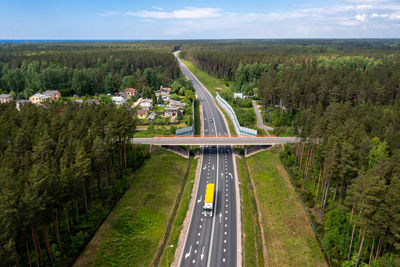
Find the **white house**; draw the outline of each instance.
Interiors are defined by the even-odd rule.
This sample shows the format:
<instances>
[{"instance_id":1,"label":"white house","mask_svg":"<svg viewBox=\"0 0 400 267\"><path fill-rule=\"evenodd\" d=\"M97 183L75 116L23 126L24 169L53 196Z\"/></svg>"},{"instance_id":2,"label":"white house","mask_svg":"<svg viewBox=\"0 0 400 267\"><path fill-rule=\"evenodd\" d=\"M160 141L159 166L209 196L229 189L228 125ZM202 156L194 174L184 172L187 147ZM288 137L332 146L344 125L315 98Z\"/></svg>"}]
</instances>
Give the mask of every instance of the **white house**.
<instances>
[{"instance_id":1,"label":"white house","mask_svg":"<svg viewBox=\"0 0 400 267\"><path fill-rule=\"evenodd\" d=\"M19 112L21 107L21 106L25 104L30 103L30 101L28 100L18 100L16 103L16 107Z\"/></svg>"},{"instance_id":2,"label":"white house","mask_svg":"<svg viewBox=\"0 0 400 267\"><path fill-rule=\"evenodd\" d=\"M0 94L0 103L9 103L13 101L13 96L9 94Z\"/></svg>"},{"instance_id":3,"label":"white house","mask_svg":"<svg viewBox=\"0 0 400 267\"><path fill-rule=\"evenodd\" d=\"M234 93L234 99L238 98L243 99L243 93Z\"/></svg>"},{"instance_id":4,"label":"white house","mask_svg":"<svg viewBox=\"0 0 400 267\"><path fill-rule=\"evenodd\" d=\"M40 93L37 93L35 94L29 98L29 101L34 104L39 105L44 101L48 99L52 99L48 96Z\"/></svg>"},{"instance_id":5,"label":"white house","mask_svg":"<svg viewBox=\"0 0 400 267\"><path fill-rule=\"evenodd\" d=\"M113 103L117 105L123 105L125 103L125 99L123 97L119 96L113 96L112 99Z\"/></svg>"},{"instance_id":6,"label":"white house","mask_svg":"<svg viewBox=\"0 0 400 267\"><path fill-rule=\"evenodd\" d=\"M180 101L174 100L170 100L167 106L169 108L183 108L185 105L186 104Z\"/></svg>"},{"instance_id":7,"label":"white house","mask_svg":"<svg viewBox=\"0 0 400 267\"><path fill-rule=\"evenodd\" d=\"M140 103L139 104L142 110L149 110L153 109L153 100L151 99L142 99Z\"/></svg>"}]
</instances>

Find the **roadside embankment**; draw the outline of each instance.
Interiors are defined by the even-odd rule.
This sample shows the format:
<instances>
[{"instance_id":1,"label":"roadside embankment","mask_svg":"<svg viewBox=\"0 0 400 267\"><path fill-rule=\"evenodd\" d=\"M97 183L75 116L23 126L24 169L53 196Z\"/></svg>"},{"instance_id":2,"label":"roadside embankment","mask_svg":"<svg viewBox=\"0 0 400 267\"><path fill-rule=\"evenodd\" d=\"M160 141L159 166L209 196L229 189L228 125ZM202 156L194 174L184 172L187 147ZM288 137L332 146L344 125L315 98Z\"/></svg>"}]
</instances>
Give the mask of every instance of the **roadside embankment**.
<instances>
[{"instance_id":1,"label":"roadside embankment","mask_svg":"<svg viewBox=\"0 0 400 267\"><path fill-rule=\"evenodd\" d=\"M152 265L159 249L175 206L176 200L181 188L188 160L161 148L155 147L149 160L147 160L142 168L134 174L133 181L130 187L92 239L73 266L148 266Z\"/></svg>"},{"instance_id":2,"label":"roadside embankment","mask_svg":"<svg viewBox=\"0 0 400 267\"><path fill-rule=\"evenodd\" d=\"M314 233L294 189L290 183L288 175L279 158L279 153L273 151L263 151L247 159L249 173L252 180L256 199L258 206L258 211L261 215L261 225L265 240L266 249L268 253L267 258L267 264L270 266L327 266L323 253L320 248Z\"/></svg>"}]
</instances>

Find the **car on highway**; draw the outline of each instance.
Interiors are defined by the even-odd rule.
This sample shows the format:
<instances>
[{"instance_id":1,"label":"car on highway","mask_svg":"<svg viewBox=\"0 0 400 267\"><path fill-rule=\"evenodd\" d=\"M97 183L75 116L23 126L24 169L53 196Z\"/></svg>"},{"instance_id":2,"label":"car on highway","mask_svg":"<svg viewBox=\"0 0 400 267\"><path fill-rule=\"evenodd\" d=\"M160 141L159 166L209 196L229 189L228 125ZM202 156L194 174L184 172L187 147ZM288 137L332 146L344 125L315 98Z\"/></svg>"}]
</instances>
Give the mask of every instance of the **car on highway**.
<instances>
[{"instance_id":1,"label":"car on highway","mask_svg":"<svg viewBox=\"0 0 400 267\"><path fill-rule=\"evenodd\" d=\"M211 122L213 122L213 119L211 118L208 120Z\"/></svg>"}]
</instances>

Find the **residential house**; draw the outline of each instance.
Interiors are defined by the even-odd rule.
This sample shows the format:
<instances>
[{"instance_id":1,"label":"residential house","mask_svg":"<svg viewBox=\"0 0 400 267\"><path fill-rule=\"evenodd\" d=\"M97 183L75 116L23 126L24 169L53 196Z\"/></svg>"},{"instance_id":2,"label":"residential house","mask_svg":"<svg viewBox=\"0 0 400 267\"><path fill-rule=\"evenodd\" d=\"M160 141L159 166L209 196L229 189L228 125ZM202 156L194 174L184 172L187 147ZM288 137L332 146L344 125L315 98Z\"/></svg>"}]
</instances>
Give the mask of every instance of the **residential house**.
<instances>
[{"instance_id":1,"label":"residential house","mask_svg":"<svg viewBox=\"0 0 400 267\"><path fill-rule=\"evenodd\" d=\"M60 98L61 97L61 93L57 90L46 90L43 94L47 96L52 100L56 100Z\"/></svg>"},{"instance_id":2,"label":"residential house","mask_svg":"<svg viewBox=\"0 0 400 267\"><path fill-rule=\"evenodd\" d=\"M173 117L177 116L178 112L179 112L178 109L179 108L165 108L165 116L169 117Z\"/></svg>"},{"instance_id":3,"label":"residential house","mask_svg":"<svg viewBox=\"0 0 400 267\"><path fill-rule=\"evenodd\" d=\"M122 91L118 93L118 95L126 100L127 100L131 97L127 97L129 96L124 92Z\"/></svg>"},{"instance_id":4,"label":"residential house","mask_svg":"<svg viewBox=\"0 0 400 267\"><path fill-rule=\"evenodd\" d=\"M9 94L0 94L0 103L9 103L13 101L13 96Z\"/></svg>"},{"instance_id":5,"label":"residential house","mask_svg":"<svg viewBox=\"0 0 400 267\"><path fill-rule=\"evenodd\" d=\"M19 112L21 107L21 106L25 104L30 103L30 101L28 100L18 100L16 103L16 107Z\"/></svg>"},{"instance_id":6,"label":"residential house","mask_svg":"<svg viewBox=\"0 0 400 267\"><path fill-rule=\"evenodd\" d=\"M75 99L74 102L77 103L82 104L83 102L83 100L81 99Z\"/></svg>"},{"instance_id":7,"label":"residential house","mask_svg":"<svg viewBox=\"0 0 400 267\"><path fill-rule=\"evenodd\" d=\"M119 96L113 96L112 99L113 103L117 105L121 105L125 104L125 99L123 97Z\"/></svg>"},{"instance_id":8,"label":"residential house","mask_svg":"<svg viewBox=\"0 0 400 267\"><path fill-rule=\"evenodd\" d=\"M85 102L89 105L96 104L94 105L99 105L100 104L99 100L95 99L90 99Z\"/></svg>"},{"instance_id":9,"label":"residential house","mask_svg":"<svg viewBox=\"0 0 400 267\"><path fill-rule=\"evenodd\" d=\"M169 108L184 108L185 105L186 104L180 101L174 100L170 100L167 106Z\"/></svg>"},{"instance_id":10,"label":"residential house","mask_svg":"<svg viewBox=\"0 0 400 267\"><path fill-rule=\"evenodd\" d=\"M138 89L131 88L127 88L122 91L127 97L129 99L133 96L137 98L139 95L138 91L136 90Z\"/></svg>"},{"instance_id":11,"label":"residential house","mask_svg":"<svg viewBox=\"0 0 400 267\"><path fill-rule=\"evenodd\" d=\"M157 113L153 112L149 114L147 118L149 120L153 121L155 119L156 115L156 114Z\"/></svg>"},{"instance_id":12,"label":"residential house","mask_svg":"<svg viewBox=\"0 0 400 267\"><path fill-rule=\"evenodd\" d=\"M158 91L155 92L155 94L158 100L160 97L164 103L166 103L170 101L170 93L168 92L166 92L158 90Z\"/></svg>"},{"instance_id":13,"label":"residential house","mask_svg":"<svg viewBox=\"0 0 400 267\"><path fill-rule=\"evenodd\" d=\"M33 95L29 98L29 101L33 104L40 105L43 101L51 99L50 98L50 97L46 95L39 93L37 93Z\"/></svg>"},{"instance_id":14,"label":"residential house","mask_svg":"<svg viewBox=\"0 0 400 267\"><path fill-rule=\"evenodd\" d=\"M166 103L170 101L171 88L163 87L161 85L159 90L155 92L155 94L158 100L160 97L164 103Z\"/></svg>"},{"instance_id":15,"label":"residential house","mask_svg":"<svg viewBox=\"0 0 400 267\"><path fill-rule=\"evenodd\" d=\"M142 110L149 110L153 109L153 100L151 99L142 99L139 104L139 106L140 106Z\"/></svg>"},{"instance_id":16,"label":"residential house","mask_svg":"<svg viewBox=\"0 0 400 267\"><path fill-rule=\"evenodd\" d=\"M238 98L243 99L243 93L234 93L234 99Z\"/></svg>"},{"instance_id":17,"label":"residential house","mask_svg":"<svg viewBox=\"0 0 400 267\"><path fill-rule=\"evenodd\" d=\"M138 110L136 111L138 119L142 119L140 120L146 119L147 113L147 111L145 110Z\"/></svg>"},{"instance_id":18,"label":"residential house","mask_svg":"<svg viewBox=\"0 0 400 267\"><path fill-rule=\"evenodd\" d=\"M160 87L159 91L164 92L171 93L171 88L160 86Z\"/></svg>"}]
</instances>

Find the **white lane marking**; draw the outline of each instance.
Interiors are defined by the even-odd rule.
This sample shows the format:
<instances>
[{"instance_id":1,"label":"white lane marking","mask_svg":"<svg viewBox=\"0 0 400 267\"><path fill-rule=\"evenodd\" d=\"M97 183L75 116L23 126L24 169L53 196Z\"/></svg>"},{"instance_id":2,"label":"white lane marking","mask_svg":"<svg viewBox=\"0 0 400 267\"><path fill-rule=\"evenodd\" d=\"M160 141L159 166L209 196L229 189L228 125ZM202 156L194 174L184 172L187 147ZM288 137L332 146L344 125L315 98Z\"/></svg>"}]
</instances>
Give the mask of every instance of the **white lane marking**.
<instances>
[{"instance_id":1,"label":"white lane marking","mask_svg":"<svg viewBox=\"0 0 400 267\"><path fill-rule=\"evenodd\" d=\"M228 205L226 205L226 208L228 208Z\"/></svg>"},{"instance_id":2,"label":"white lane marking","mask_svg":"<svg viewBox=\"0 0 400 267\"><path fill-rule=\"evenodd\" d=\"M223 252L226 252L226 249L224 247Z\"/></svg>"},{"instance_id":3,"label":"white lane marking","mask_svg":"<svg viewBox=\"0 0 400 267\"><path fill-rule=\"evenodd\" d=\"M226 243L226 239L225 238L224 243Z\"/></svg>"},{"instance_id":4,"label":"white lane marking","mask_svg":"<svg viewBox=\"0 0 400 267\"><path fill-rule=\"evenodd\" d=\"M191 245L190 248L189 252L185 254L185 260L190 256L192 247Z\"/></svg>"},{"instance_id":5,"label":"white lane marking","mask_svg":"<svg viewBox=\"0 0 400 267\"><path fill-rule=\"evenodd\" d=\"M202 251L201 256L201 260L203 260L204 254L204 247L205 249L204 245Z\"/></svg>"},{"instance_id":6,"label":"white lane marking","mask_svg":"<svg viewBox=\"0 0 400 267\"><path fill-rule=\"evenodd\" d=\"M228 174L232 177L230 178L233 179L233 177L231 173Z\"/></svg>"},{"instance_id":7,"label":"white lane marking","mask_svg":"<svg viewBox=\"0 0 400 267\"><path fill-rule=\"evenodd\" d=\"M221 223L222 215L220 212L219 216L220 220L220 224Z\"/></svg>"},{"instance_id":8,"label":"white lane marking","mask_svg":"<svg viewBox=\"0 0 400 267\"><path fill-rule=\"evenodd\" d=\"M225 213L227 214L228 212L226 209Z\"/></svg>"},{"instance_id":9,"label":"white lane marking","mask_svg":"<svg viewBox=\"0 0 400 267\"><path fill-rule=\"evenodd\" d=\"M228 194L225 195L228 196Z\"/></svg>"},{"instance_id":10,"label":"white lane marking","mask_svg":"<svg viewBox=\"0 0 400 267\"><path fill-rule=\"evenodd\" d=\"M197 201L197 203L201 202L202 196L201 194L200 197Z\"/></svg>"},{"instance_id":11,"label":"white lane marking","mask_svg":"<svg viewBox=\"0 0 400 267\"><path fill-rule=\"evenodd\" d=\"M212 170L214 170L214 166L215 166L213 163Z\"/></svg>"},{"instance_id":12,"label":"white lane marking","mask_svg":"<svg viewBox=\"0 0 400 267\"><path fill-rule=\"evenodd\" d=\"M227 232L225 230L224 235L227 235Z\"/></svg>"},{"instance_id":13,"label":"white lane marking","mask_svg":"<svg viewBox=\"0 0 400 267\"><path fill-rule=\"evenodd\" d=\"M202 225L199 225L199 228L202 228Z\"/></svg>"},{"instance_id":14,"label":"white lane marking","mask_svg":"<svg viewBox=\"0 0 400 267\"><path fill-rule=\"evenodd\" d=\"M199 219L202 221L203 221L203 218Z\"/></svg>"},{"instance_id":15,"label":"white lane marking","mask_svg":"<svg viewBox=\"0 0 400 267\"><path fill-rule=\"evenodd\" d=\"M228 199L226 199L226 202L228 202Z\"/></svg>"},{"instance_id":16,"label":"white lane marking","mask_svg":"<svg viewBox=\"0 0 400 267\"><path fill-rule=\"evenodd\" d=\"M198 236L200 236L200 232L199 231Z\"/></svg>"},{"instance_id":17,"label":"white lane marking","mask_svg":"<svg viewBox=\"0 0 400 267\"><path fill-rule=\"evenodd\" d=\"M225 217L225 221L226 220L229 218Z\"/></svg>"},{"instance_id":18,"label":"white lane marking","mask_svg":"<svg viewBox=\"0 0 400 267\"><path fill-rule=\"evenodd\" d=\"M194 265L195 261L195 260L193 260L192 262Z\"/></svg>"},{"instance_id":19,"label":"white lane marking","mask_svg":"<svg viewBox=\"0 0 400 267\"><path fill-rule=\"evenodd\" d=\"M227 227L227 224L225 224L225 227Z\"/></svg>"},{"instance_id":20,"label":"white lane marking","mask_svg":"<svg viewBox=\"0 0 400 267\"><path fill-rule=\"evenodd\" d=\"M197 254L197 250L195 250L194 253Z\"/></svg>"},{"instance_id":21,"label":"white lane marking","mask_svg":"<svg viewBox=\"0 0 400 267\"><path fill-rule=\"evenodd\" d=\"M228 192L228 188L226 188L227 193Z\"/></svg>"},{"instance_id":22,"label":"white lane marking","mask_svg":"<svg viewBox=\"0 0 400 267\"><path fill-rule=\"evenodd\" d=\"M203 170L206 169L207 166L205 165L203 168Z\"/></svg>"},{"instance_id":23,"label":"white lane marking","mask_svg":"<svg viewBox=\"0 0 400 267\"><path fill-rule=\"evenodd\" d=\"M225 258L223 258L223 262L225 262Z\"/></svg>"}]
</instances>

